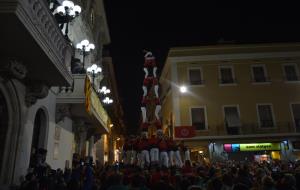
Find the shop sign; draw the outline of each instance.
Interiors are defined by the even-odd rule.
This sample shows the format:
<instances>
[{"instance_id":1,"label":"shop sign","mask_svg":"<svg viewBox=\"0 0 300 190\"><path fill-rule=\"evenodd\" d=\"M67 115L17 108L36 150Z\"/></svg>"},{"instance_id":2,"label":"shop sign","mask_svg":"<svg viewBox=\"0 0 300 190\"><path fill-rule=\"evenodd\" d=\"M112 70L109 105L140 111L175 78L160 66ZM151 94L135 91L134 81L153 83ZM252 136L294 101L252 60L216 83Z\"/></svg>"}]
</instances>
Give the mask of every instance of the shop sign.
<instances>
[{"instance_id":1,"label":"shop sign","mask_svg":"<svg viewBox=\"0 0 300 190\"><path fill-rule=\"evenodd\" d=\"M273 150L281 150L280 143L250 143L248 144L224 144L224 151L229 152L249 151L256 151Z\"/></svg>"}]
</instances>

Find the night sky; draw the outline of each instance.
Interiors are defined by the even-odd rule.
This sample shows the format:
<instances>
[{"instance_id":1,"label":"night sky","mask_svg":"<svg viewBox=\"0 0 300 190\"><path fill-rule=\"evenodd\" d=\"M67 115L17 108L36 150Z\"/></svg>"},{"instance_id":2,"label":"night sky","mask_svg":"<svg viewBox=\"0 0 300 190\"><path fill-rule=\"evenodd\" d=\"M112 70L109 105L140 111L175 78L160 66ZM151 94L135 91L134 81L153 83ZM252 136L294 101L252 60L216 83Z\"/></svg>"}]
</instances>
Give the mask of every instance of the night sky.
<instances>
[{"instance_id":1,"label":"night sky","mask_svg":"<svg viewBox=\"0 0 300 190\"><path fill-rule=\"evenodd\" d=\"M226 41L234 41L238 43L281 42L291 42L300 41L300 14L299 7L294 4L277 4L273 1L267 1L273 4L262 4L261 2L247 1L241 1L229 3L224 1L217 2L213 1L177 1L179 2L165 0L155 1L143 1L105 0L106 13L111 37L111 43L108 48L113 59L119 91L120 98L122 103L125 114L125 122L128 127L130 132L136 130L139 125L140 117L140 104L142 93L143 69L143 49L151 50L157 58L158 65L161 72L169 47L177 46L193 46L200 45L215 44L222 39Z\"/></svg>"}]
</instances>

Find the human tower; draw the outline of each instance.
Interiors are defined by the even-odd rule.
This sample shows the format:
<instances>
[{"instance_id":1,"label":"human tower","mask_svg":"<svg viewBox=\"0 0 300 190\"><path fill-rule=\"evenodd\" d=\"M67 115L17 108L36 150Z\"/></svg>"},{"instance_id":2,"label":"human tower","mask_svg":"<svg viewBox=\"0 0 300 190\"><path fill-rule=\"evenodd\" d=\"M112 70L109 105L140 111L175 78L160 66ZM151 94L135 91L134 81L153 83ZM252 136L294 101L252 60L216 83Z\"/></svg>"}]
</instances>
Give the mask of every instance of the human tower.
<instances>
[{"instance_id":1,"label":"human tower","mask_svg":"<svg viewBox=\"0 0 300 190\"><path fill-rule=\"evenodd\" d=\"M173 141L172 137L168 137L163 135L162 126L159 114L161 110L161 105L158 92L159 86L157 75L157 69L156 60L151 51L146 51L144 58L144 65L143 69L145 73L142 89L143 89L143 94L141 104L142 120L141 127L142 131L140 136L135 137L133 135L126 139L123 148L123 160L125 164L136 164L142 168L149 166L155 165L167 167L174 166L178 167L182 167L183 163L182 161L181 154L185 155L184 156L184 160L190 160L189 151L182 141L181 143L177 144ZM155 104L155 119L154 124L156 128L156 135L152 135L149 139L148 137L148 129L150 125L147 116L147 106L154 102ZM149 93L153 88L154 92L154 99L151 99Z\"/></svg>"}]
</instances>

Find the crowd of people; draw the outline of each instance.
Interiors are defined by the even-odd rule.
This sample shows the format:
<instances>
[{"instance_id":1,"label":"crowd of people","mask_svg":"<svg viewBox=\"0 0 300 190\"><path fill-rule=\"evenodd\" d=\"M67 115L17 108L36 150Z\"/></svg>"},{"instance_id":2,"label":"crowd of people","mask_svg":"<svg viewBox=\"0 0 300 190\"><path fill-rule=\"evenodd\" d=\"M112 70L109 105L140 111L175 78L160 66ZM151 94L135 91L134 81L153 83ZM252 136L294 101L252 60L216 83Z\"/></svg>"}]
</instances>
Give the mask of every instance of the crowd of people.
<instances>
[{"instance_id":1,"label":"crowd of people","mask_svg":"<svg viewBox=\"0 0 300 190\"><path fill-rule=\"evenodd\" d=\"M74 164L72 170L66 169L65 171L59 170L52 170L46 165L40 165L32 171L27 174L26 179L22 184L20 190L139 190L137 189L146 190L225 190L300 190L300 162L292 162L274 161L270 163L266 162L259 163L255 162L236 162L232 161L211 163L207 164L201 163L192 163L187 159L181 168L174 166L168 168L164 166L155 165L142 168L137 165L119 163L117 162L111 165L93 165L91 160L83 164L79 162Z\"/></svg>"},{"instance_id":2,"label":"crowd of people","mask_svg":"<svg viewBox=\"0 0 300 190\"><path fill-rule=\"evenodd\" d=\"M152 136L149 140L144 133L139 137L129 137L123 147L124 155L120 162L116 162L112 164L107 164L94 163L91 158L80 159L78 155L73 157L72 169L60 169L54 170L45 162L47 151L41 148L32 160L28 173L20 186L20 190L140 190L207 190L300 190L300 161L294 162L289 161L273 160L269 162L263 161L261 163L249 160L241 162L229 160L221 162L203 162L199 161L191 162L188 149L183 142L177 144L170 139L160 134L156 138Z\"/></svg>"}]
</instances>

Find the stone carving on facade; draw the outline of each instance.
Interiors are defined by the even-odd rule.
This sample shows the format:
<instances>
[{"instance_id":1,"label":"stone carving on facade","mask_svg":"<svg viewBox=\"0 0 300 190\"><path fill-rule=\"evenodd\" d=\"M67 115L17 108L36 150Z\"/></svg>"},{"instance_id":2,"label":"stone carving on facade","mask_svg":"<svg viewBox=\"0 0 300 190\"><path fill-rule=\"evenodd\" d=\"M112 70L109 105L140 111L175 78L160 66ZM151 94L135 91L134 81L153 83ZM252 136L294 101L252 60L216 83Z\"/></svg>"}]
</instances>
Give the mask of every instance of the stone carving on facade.
<instances>
[{"instance_id":1,"label":"stone carving on facade","mask_svg":"<svg viewBox=\"0 0 300 190\"><path fill-rule=\"evenodd\" d=\"M57 123L58 123L64 119L64 117L68 116L69 117L71 116L70 107L70 105L66 104L57 104L56 106L55 121Z\"/></svg>"},{"instance_id":2,"label":"stone carving on facade","mask_svg":"<svg viewBox=\"0 0 300 190\"><path fill-rule=\"evenodd\" d=\"M2 73L10 76L14 78L20 79L20 80L25 78L27 73L27 69L25 65L21 62L17 60L13 59L10 59L3 62L5 63L1 66L0 71Z\"/></svg>"},{"instance_id":3,"label":"stone carving on facade","mask_svg":"<svg viewBox=\"0 0 300 190\"><path fill-rule=\"evenodd\" d=\"M34 104L35 104L38 99L40 99L44 98L48 95L49 89L50 88L46 85L41 83L31 83L27 85L26 84L26 89L25 102L28 107L29 107Z\"/></svg>"}]
</instances>

